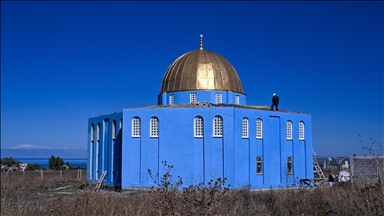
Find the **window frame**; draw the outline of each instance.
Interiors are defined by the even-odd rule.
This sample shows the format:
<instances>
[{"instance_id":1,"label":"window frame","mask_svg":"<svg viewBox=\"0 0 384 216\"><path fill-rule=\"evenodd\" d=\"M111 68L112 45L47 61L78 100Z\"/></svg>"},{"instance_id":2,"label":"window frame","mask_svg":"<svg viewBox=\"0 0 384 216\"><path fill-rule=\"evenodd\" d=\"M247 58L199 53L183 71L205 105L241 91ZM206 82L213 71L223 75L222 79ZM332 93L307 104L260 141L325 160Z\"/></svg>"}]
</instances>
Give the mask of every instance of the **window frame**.
<instances>
[{"instance_id":1,"label":"window frame","mask_svg":"<svg viewBox=\"0 0 384 216\"><path fill-rule=\"evenodd\" d=\"M258 175L262 175L263 173L263 157L261 156L257 156L256 159L256 174ZM259 165L260 163L260 166ZM260 168L260 171L259 169Z\"/></svg>"},{"instance_id":2,"label":"window frame","mask_svg":"<svg viewBox=\"0 0 384 216\"><path fill-rule=\"evenodd\" d=\"M215 116L213 120L213 137L223 137L223 118L220 116Z\"/></svg>"},{"instance_id":3,"label":"window frame","mask_svg":"<svg viewBox=\"0 0 384 216\"><path fill-rule=\"evenodd\" d=\"M97 125L97 141L100 141L101 137L101 125L99 122Z\"/></svg>"},{"instance_id":4,"label":"window frame","mask_svg":"<svg viewBox=\"0 0 384 216\"><path fill-rule=\"evenodd\" d=\"M217 95L216 93L216 104L221 104L222 102L222 94L218 93Z\"/></svg>"},{"instance_id":5,"label":"window frame","mask_svg":"<svg viewBox=\"0 0 384 216\"><path fill-rule=\"evenodd\" d=\"M202 117L200 116L196 116L194 119L194 137L199 138L205 137L204 136L204 121Z\"/></svg>"},{"instance_id":6,"label":"window frame","mask_svg":"<svg viewBox=\"0 0 384 216\"><path fill-rule=\"evenodd\" d=\"M291 175L292 173L293 175L293 158L292 156L288 156L287 159L287 174Z\"/></svg>"},{"instance_id":7,"label":"window frame","mask_svg":"<svg viewBox=\"0 0 384 216\"><path fill-rule=\"evenodd\" d=\"M249 123L248 118L244 117L242 120L241 129L241 134L242 138L249 138Z\"/></svg>"},{"instance_id":8,"label":"window frame","mask_svg":"<svg viewBox=\"0 0 384 216\"><path fill-rule=\"evenodd\" d=\"M141 137L141 119L138 117L133 117L132 120L132 129L131 133L132 137L138 138Z\"/></svg>"},{"instance_id":9,"label":"window frame","mask_svg":"<svg viewBox=\"0 0 384 216\"><path fill-rule=\"evenodd\" d=\"M112 125L112 139L115 140L116 138L116 120L113 120Z\"/></svg>"},{"instance_id":10,"label":"window frame","mask_svg":"<svg viewBox=\"0 0 384 216\"><path fill-rule=\"evenodd\" d=\"M170 95L169 96L169 104L171 105L175 104L175 96L176 95L172 94Z\"/></svg>"},{"instance_id":11,"label":"window frame","mask_svg":"<svg viewBox=\"0 0 384 216\"><path fill-rule=\"evenodd\" d=\"M150 122L150 137L157 138L159 137L159 119L156 117L151 117Z\"/></svg>"},{"instance_id":12,"label":"window frame","mask_svg":"<svg viewBox=\"0 0 384 216\"><path fill-rule=\"evenodd\" d=\"M299 135L298 133L299 137L299 140L305 140L305 133L304 135L305 129L305 125L303 121L300 121L299 124L299 131L298 129Z\"/></svg>"},{"instance_id":13,"label":"window frame","mask_svg":"<svg viewBox=\"0 0 384 216\"><path fill-rule=\"evenodd\" d=\"M288 120L286 123L286 138L287 140L291 140L293 139L292 136L293 134L292 121Z\"/></svg>"},{"instance_id":14,"label":"window frame","mask_svg":"<svg viewBox=\"0 0 384 216\"><path fill-rule=\"evenodd\" d=\"M90 140L92 142L94 142L94 125L92 122L91 127Z\"/></svg>"},{"instance_id":15,"label":"window frame","mask_svg":"<svg viewBox=\"0 0 384 216\"><path fill-rule=\"evenodd\" d=\"M196 103L197 101L197 94L195 93L190 93L190 103Z\"/></svg>"},{"instance_id":16,"label":"window frame","mask_svg":"<svg viewBox=\"0 0 384 216\"><path fill-rule=\"evenodd\" d=\"M235 95L235 104L239 105L240 103L240 99L239 95Z\"/></svg>"},{"instance_id":17,"label":"window frame","mask_svg":"<svg viewBox=\"0 0 384 216\"><path fill-rule=\"evenodd\" d=\"M258 139L262 139L263 137L263 126L262 128L263 122L261 118L257 118L256 121L256 138Z\"/></svg>"}]
</instances>

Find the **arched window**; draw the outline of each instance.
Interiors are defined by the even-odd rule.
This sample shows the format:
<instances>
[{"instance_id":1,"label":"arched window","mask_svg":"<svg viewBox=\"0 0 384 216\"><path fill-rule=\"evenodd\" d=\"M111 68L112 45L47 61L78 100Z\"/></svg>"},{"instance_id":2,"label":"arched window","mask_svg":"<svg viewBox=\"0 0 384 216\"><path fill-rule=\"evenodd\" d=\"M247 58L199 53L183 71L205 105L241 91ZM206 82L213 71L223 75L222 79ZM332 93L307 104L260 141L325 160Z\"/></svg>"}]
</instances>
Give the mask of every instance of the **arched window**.
<instances>
[{"instance_id":1,"label":"arched window","mask_svg":"<svg viewBox=\"0 0 384 216\"><path fill-rule=\"evenodd\" d=\"M94 124L92 124L91 127L90 140L92 143L94 140Z\"/></svg>"},{"instance_id":2,"label":"arched window","mask_svg":"<svg viewBox=\"0 0 384 216\"><path fill-rule=\"evenodd\" d=\"M256 138L262 138L262 121L259 117L256 121Z\"/></svg>"},{"instance_id":3,"label":"arched window","mask_svg":"<svg viewBox=\"0 0 384 216\"><path fill-rule=\"evenodd\" d=\"M97 126L97 141L100 141L100 133L101 135L100 128L100 123L98 123Z\"/></svg>"},{"instance_id":4,"label":"arched window","mask_svg":"<svg viewBox=\"0 0 384 216\"><path fill-rule=\"evenodd\" d=\"M203 137L203 118L199 116L197 116L196 118L195 116L194 123L194 137Z\"/></svg>"},{"instance_id":5,"label":"arched window","mask_svg":"<svg viewBox=\"0 0 384 216\"><path fill-rule=\"evenodd\" d=\"M159 135L159 119L156 117L152 117L150 120L150 137L158 137Z\"/></svg>"},{"instance_id":6,"label":"arched window","mask_svg":"<svg viewBox=\"0 0 384 216\"><path fill-rule=\"evenodd\" d=\"M116 120L113 120L112 125L112 139L116 139Z\"/></svg>"},{"instance_id":7,"label":"arched window","mask_svg":"<svg viewBox=\"0 0 384 216\"><path fill-rule=\"evenodd\" d=\"M299 123L299 140L304 140L304 123L305 122L301 121Z\"/></svg>"},{"instance_id":8,"label":"arched window","mask_svg":"<svg viewBox=\"0 0 384 216\"><path fill-rule=\"evenodd\" d=\"M286 139L287 139L291 140L292 138L292 122L288 120L286 123Z\"/></svg>"},{"instance_id":9,"label":"arched window","mask_svg":"<svg viewBox=\"0 0 384 216\"><path fill-rule=\"evenodd\" d=\"M216 137L222 137L223 135L223 120L221 116L216 116L214 117L213 126L214 126L213 131L213 136Z\"/></svg>"},{"instance_id":10,"label":"arched window","mask_svg":"<svg viewBox=\"0 0 384 216\"><path fill-rule=\"evenodd\" d=\"M132 120L132 137L140 137L141 135L141 125L140 118L138 117L134 117Z\"/></svg>"},{"instance_id":11,"label":"arched window","mask_svg":"<svg viewBox=\"0 0 384 216\"><path fill-rule=\"evenodd\" d=\"M248 120L247 118L243 118L242 121L242 138L248 138Z\"/></svg>"}]
</instances>

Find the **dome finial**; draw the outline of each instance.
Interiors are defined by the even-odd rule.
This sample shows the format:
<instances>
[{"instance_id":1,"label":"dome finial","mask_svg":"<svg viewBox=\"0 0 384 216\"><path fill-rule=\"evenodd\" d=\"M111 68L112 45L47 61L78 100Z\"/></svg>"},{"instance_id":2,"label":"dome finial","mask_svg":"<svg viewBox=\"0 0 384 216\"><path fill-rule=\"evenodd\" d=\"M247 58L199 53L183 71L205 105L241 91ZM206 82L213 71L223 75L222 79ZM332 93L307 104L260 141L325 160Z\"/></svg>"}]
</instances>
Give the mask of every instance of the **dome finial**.
<instances>
[{"instance_id":1,"label":"dome finial","mask_svg":"<svg viewBox=\"0 0 384 216\"><path fill-rule=\"evenodd\" d=\"M203 50L203 41L202 43L203 38L203 34L200 34L200 50Z\"/></svg>"}]
</instances>

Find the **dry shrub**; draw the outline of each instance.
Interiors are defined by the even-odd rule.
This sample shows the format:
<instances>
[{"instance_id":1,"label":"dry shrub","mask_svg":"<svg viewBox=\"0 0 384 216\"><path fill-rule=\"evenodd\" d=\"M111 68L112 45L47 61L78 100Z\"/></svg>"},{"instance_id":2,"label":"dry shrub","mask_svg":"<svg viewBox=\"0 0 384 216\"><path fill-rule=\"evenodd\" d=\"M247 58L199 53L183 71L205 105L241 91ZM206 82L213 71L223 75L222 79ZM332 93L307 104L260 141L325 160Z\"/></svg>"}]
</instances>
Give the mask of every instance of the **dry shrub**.
<instances>
[{"instance_id":1,"label":"dry shrub","mask_svg":"<svg viewBox=\"0 0 384 216\"><path fill-rule=\"evenodd\" d=\"M156 198L146 191L139 191L133 194L127 195L114 192L107 192L101 191L98 193L91 191L84 191L78 194L77 194L75 198L70 198L50 200L50 201L46 203L46 208L41 212L48 215L157 215L154 205Z\"/></svg>"},{"instance_id":2,"label":"dry shrub","mask_svg":"<svg viewBox=\"0 0 384 216\"><path fill-rule=\"evenodd\" d=\"M14 205L6 205L10 196L3 196L3 191L16 192L24 187L41 190L63 185L64 180L52 176L52 180L34 179L28 184L22 176L8 178L11 182L1 179L2 183L1 187L2 197L1 215L26 215L30 216L37 215L96 215L314 215L318 216L333 215L384 215L384 196L383 183L379 182L375 184L359 186L349 184L335 185L331 187L317 188L313 190L308 190L304 188L291 188L273 189L253 191L246 187L239 189L230 189L225 183L225 179L217 179L207 184L199 184L185 188L181 187L182 180L180 176L176 182L171 181L171 174L166 172L160 181L159 187L148 190L131 190L120 192L102 190L98 193L88 190L83 190L71 196L48 198L37 202L27 203L21 199ZM66 179L67 183L74 180Z\"/></svg>"}]
</instances>

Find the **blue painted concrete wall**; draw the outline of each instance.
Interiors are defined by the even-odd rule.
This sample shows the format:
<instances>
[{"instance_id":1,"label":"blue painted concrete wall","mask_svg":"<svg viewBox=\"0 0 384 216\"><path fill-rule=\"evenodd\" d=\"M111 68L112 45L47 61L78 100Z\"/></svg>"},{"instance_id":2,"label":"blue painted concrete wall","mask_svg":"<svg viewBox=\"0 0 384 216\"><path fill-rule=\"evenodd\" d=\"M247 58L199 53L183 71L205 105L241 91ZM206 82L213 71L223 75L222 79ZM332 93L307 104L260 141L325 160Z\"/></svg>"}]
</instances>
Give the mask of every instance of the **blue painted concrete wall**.
<instances>
[{"instance_id":1,"label":"blue painted concrete wall","mask_svg":"<svg viewBox=\"0 0 384 216\"><path fill-rule=\"evenodd\" d=\"M299 178L313 178L312 151L312 127L310 115L294 113L234 107L209 107L191 108L169 107L147 108L125 109L120 113L90 118L88 129L89 135L92 123L96 126L100 122L102 134L99 143L94 132L94 141L88 141L88 169L87 177L88 181L97 181L103 170L108 170L108 177L104 184L121 185L122 188L156 186L148 173L149 168L153 174L158 173L162 175L164 171L161 161L165 161L174 167L171 172L174 177L179 175L183 177L184 186L226 177L232 188L238 188L248 185L252 188L271 187L281 187L298 183ZM202 117L204 122L204 137L200 138L194 137L194 119L197 115ZM223 137L213 137L213 118L220 115L223 119ZM159 121L159 137L150 137L150 117L157 117ZM141 137L132 137L132 120L135 116L141 119ZM111 139L112 134L111 125L114 120L119 121L123 118L123 127L115 140ZM263 158L263 174L256 174L256 159L259 155ZM299 121L305 122L305 140L299 140L298 133ZM248 138L242 138L242 120L245 116L248 120ZM293 124L291 141L286 139L286 123L289 119ZM259 117L262 121L262 138L256 138L256 121ZM293 158L293 174L288 174L287 161L288 156ZM97 159L100 154L100 163Z\"/></svg>"},{"instance_id":2,"label":"blue painted concrete wall","mask_svg":"<svg viewBox=\"0 0 384 216\"><path fill-rule=\"evenodd\" d=\"M239 93L228 91L197 90L195 91L183 91L173 92L163 93L159 94L159 105L169 105L170 103L170 95L174 95L174 104L189 104L190 102L190 94L195 92L196 96L197 102L204 102L216 104L216 94L222 94L222 103L231 104L235 104L235 97L239 95L239 104L242 105L246 105L246 95Z\"/></svg>"},{"instance_id":3,"label":"blue painted concrete wall","mask_svg":"<svg viewBox=\"0 0 384 216\"><path fill-rule=\"evenodd\" d=\"M88 123L88 142L87 149L88 147L87 160L87 180L90 182L97 182L104 171L108 171L104 181L106 184L113 185L121 185L121 156L122 136L122 132L120 122L122 123L122 112L108 115L102 115L97 117L89 118ZM115 136L113 136L113 124L115 124ZM98 125L100 125L100 133L98 136ZM92 142L91 135L93 135L93 140ZM92 131L92 124L93 126L93 134Z\"/></svg>"}]
</instances>

